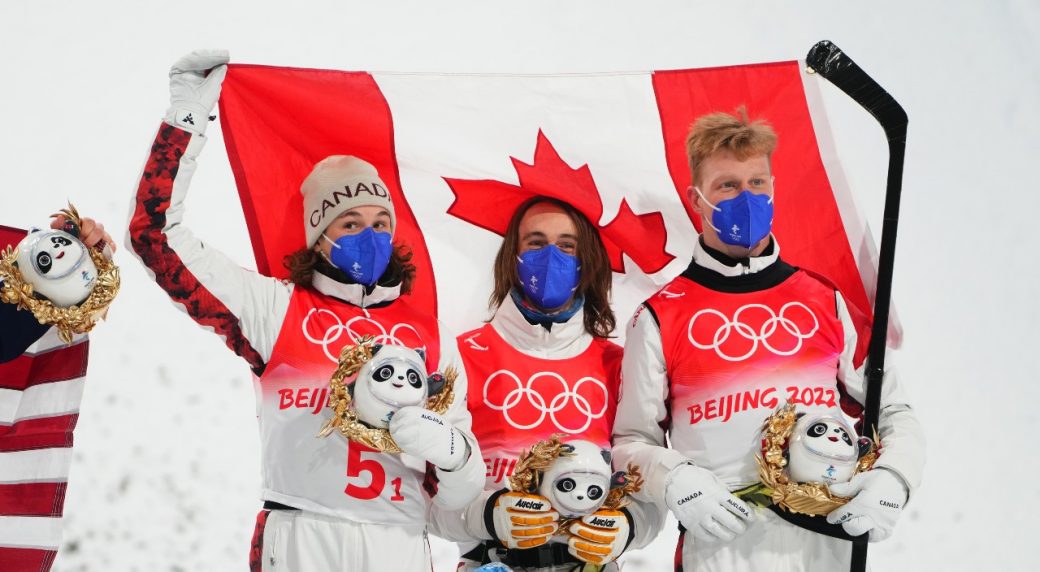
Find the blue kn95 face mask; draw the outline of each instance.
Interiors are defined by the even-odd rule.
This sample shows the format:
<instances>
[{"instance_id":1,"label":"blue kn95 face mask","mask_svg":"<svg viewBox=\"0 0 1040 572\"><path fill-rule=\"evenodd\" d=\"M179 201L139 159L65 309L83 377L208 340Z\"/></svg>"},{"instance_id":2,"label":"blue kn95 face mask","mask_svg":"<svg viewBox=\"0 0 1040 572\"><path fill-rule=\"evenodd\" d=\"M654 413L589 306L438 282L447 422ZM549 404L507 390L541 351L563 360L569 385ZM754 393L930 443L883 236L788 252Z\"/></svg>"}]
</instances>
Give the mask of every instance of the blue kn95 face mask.
<instances>
[{"instance_id":1,"label":"blue kn95 face mask","mask_svg":"<svg viewBox=\"0 0 1040 572\"><path fill-rule=\"evenodd\" d=\"M554 245L548 245L542 248L527 251L518 256L518 271L522 286L523 292L528 300L544 310L550 310L562 306L573 296L580 279L580 267L577 257L565 253Z\"/></svg>"},{"instance_id":2,"label":"blue kn95 face mask","mask_svg":"<svg viewBox=\"0 0 1040 572\"><path fill-rule=\"evenodd\" d=\"M712 216L709 223L725 244L750 248L757 244L770 233L774 211L772 197L768 195L753 193L746 189L735 197L721 201L716 205L711 205L698 188L694 187L701 199L713 209Z\"/></svg>"},{"instance_id":3,"label":"blue kn95 face mask","mask_svg":"<svg viewBox=\"0 0 1040 572\"><path fill-rule=\"evenodd\" d=\"M369 226L359 233L352 235L344 235L333 241L323 234L323 238L331 243L332 247L328 261L335 267L345 273L358 283L369 286L375 283L384 273L389 263L393 249L391 242L391 234L384 232L376 232Z\"/></svg>"}]
</instances>

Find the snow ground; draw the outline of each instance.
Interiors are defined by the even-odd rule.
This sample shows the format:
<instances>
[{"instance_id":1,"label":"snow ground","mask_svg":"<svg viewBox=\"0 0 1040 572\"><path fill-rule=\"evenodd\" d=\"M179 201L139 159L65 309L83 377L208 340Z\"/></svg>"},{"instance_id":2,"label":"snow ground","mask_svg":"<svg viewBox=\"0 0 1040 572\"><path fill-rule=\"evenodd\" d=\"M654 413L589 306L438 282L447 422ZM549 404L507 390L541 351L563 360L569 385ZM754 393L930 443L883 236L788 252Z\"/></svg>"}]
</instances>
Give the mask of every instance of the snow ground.
<instances>
[{"instance_id":1,"label":"snow ground","mask_svg":"<svg viewBox=\"0 0 1040 572\"><path fill-rule=\"evenodd\" d=\"M904 104L911 118L894 297L906 331L901 368L930 439L926 482L909 506L893 539L871 548L875 570L1028 570L1038 492L1028 484L1040 465L1029 452L1040 388L1030 357L1038 341L1038 271L1029 247L1040 196L1033 188L1040 125L1036 103L1040 90L1040 6L1030 0L837 3L802 1L782 3L681 1L623 2L322 2L299 3L110 1L85 3L15 0L0 4L0 224L23 226L41 222L67 199L121 234L131 193L167 100L165 73L175 58L195 47L228 47L235 61L345 69L499 72L600 71L696 67L798 58L818 39L832 38ZM126 285L109 321L96 331L66 508L68 531L55 570L239 570L244 567L258 490L257 442L249 371L222 344L177 312L124 250L118 254ZM193 184L187 223L210 243L249 267L252 255L217 128ZM838 93L823 94L839 152L857 198L878 227L886 157L882 137L870 118ZM664 570L669 566L676 532L671 528L649 549L630 555L628 570ZM437 571L453 569L451 546L436 542Z\"/></svg>"}]
</instances>

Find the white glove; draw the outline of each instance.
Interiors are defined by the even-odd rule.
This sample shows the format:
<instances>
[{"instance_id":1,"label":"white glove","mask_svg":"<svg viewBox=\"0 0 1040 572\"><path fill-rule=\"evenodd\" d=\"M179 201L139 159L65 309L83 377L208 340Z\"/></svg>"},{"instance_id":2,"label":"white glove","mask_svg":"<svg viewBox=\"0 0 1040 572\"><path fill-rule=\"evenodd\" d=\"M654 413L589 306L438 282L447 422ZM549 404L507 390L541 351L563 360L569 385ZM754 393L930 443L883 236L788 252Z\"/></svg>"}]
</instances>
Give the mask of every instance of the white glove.
<instances>
[{"instance_id":1,"label":"white glove","mask_svg":"<svg viewBox=\"0 0 1040 572\"><path fill-rule=\"evenodd\" d=\"M831 493L841 496L853 497L851 501L828 514L826 520L832 524L841 524L846 533L854 537L870 531L869 541L874 542L883 540L890 536L898 518L908 497L908 489L902 479L893 472L883 468L878 468L855 475L849 482L835 484L828 487Z\"/></svg>"},{"instance_id":2,"label":"white glove","mask_svg":"<svg viewBox=\"0 0 1040 572\"><path fill-rule=\"evenodd\" d=\"M622 511L610 509L601 509L572 523L567 529L570 536L568 541L569 553L580 560L592 564L605 564L616 560L625 549L629 541L631 526L627 515Z\"/></svg>"},{"instance_id":3,"label":"white glove","mask_svg":"<svg viewBox=\"0 0 1040 572\"><path fill-rule=\"evenodd\" d=\"M408 406L400 409L392 417L389 424L389 432L403 452L426 460L443 470L454 471L463 467L470 457L470 447L463 435L439 414L417 406Z\"/></svg>"},{"instance_id":4,"label":"white glove","mask_svg":"<svg viewBox=\"0 0 1040 572\"><path fill-rule=\"evenodd\" d=\"M755 519L750 507L727 490L713 473L705 469L688 464L674 468L669 474L666 481L665 496L666 504L686 529L697 539L706 542L729 541L745 531L748 524Z\"/></svg>"},{"instance_id":5,"label":"white glove","mask_svg":"<svg viewBox=\"0 0 1040 572\"><path fill-rule=\"evenodd\" d=\"M532 548L546 543L559 528L559 513L552 508L547 498L534 494L515 492L508 492L494 497L494 504L491 508L494 531L490 531L506 548Z\"/></svg>"},{"instance_id":6,"label":"white glove","mask_svg":"<svg viewBox=\"0 0 1040 572\"><path fill-rule=\"evenodd\" d=\"M204 134L210 115L218 99L222 82L226 74L229 55L228 50L195 50L176 61L169 71L170 81L171 103L164 118L167 123L200 135Z\"/></svg>"}]
</instances>

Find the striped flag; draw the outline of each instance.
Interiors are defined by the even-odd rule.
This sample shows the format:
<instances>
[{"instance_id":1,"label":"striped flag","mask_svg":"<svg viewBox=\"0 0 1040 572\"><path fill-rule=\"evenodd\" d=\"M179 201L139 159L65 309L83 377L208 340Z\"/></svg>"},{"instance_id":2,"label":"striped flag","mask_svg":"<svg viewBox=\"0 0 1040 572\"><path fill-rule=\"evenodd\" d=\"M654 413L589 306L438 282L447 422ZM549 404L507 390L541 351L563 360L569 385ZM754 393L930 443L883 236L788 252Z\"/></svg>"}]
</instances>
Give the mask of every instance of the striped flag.
<instances>
[{"instance_id":1,"label":"striped flag","mask_svg":"<svg viewBox=\"0 0 1040 572\"><path fill-rule=\"evenodd\" d=\"M72 454L73 433L78 417L88 360L89 343L86 335L77 335L70 346L59 340L56 330L52 328L21 356L0 365L0 570L7 572L50 571L62 539L62 514ZM25 234L0 233L0 248L18 242Z\"/></svg>"}]
</instances>

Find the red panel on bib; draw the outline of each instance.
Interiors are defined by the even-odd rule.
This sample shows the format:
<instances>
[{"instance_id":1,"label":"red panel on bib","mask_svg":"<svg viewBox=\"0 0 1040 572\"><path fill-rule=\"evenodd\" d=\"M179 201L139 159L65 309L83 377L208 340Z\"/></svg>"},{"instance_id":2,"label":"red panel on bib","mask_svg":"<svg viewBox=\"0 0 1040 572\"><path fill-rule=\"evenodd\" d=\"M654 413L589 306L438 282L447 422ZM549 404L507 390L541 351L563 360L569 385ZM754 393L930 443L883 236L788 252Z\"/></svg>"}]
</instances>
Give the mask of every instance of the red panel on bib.
<instances>
[{"instance_id":1,"label":"red panel on bib","mask_svg":"<svg viewBox=\"0 0 1040 572\"><path fill-rule=\"evenodd\" d=\"M622 347L597 337L583 353L570 359L542 359L523 354L509 344L488 324L457 338L469 381L468 403L473 419L473 429L488 466L488 486L498 488L512 472L519 452L556 433L591 441L609 449L611 432L617 405Z\"/></svg>"}]
</instances>

